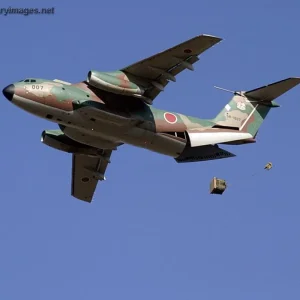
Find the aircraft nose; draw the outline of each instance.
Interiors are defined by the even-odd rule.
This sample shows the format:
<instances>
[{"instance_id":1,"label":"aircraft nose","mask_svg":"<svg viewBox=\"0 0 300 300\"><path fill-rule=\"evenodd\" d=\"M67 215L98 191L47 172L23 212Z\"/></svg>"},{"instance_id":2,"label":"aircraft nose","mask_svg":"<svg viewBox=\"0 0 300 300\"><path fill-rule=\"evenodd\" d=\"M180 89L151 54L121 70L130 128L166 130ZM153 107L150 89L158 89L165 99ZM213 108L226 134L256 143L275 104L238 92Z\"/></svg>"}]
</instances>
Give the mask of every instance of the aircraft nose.
<instances>
[{"instance_id":1,"label":"aircraft nose","mask_svg":"<svg viewBox=\"0 0 300 300\"><path fill-rule=\"evenodd\" d=\"M9 85L2 90L4 91L2 91L5 97L10 101L12 100L15 90L15 86L12 84Z\"/></svg>"}]
</instances>

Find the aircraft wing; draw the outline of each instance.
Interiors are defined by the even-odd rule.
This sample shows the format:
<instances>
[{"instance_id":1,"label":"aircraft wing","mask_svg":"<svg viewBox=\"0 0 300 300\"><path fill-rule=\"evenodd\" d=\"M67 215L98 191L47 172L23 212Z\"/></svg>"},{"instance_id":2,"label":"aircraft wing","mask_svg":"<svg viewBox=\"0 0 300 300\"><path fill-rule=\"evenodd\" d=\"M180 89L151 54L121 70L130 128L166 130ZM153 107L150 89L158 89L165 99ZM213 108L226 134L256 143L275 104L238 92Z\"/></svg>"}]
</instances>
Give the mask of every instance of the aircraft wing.
<instances>
[{"instance_id":1,"label":"aircraft wing","mask_svg":"<svg viewBox=\"0 0 300 300\"><path fill-rule=\"evenodd\" d=\"M145 59L137 62L121 70L122 71L143 79L152 84L151 88L148 89L144 95L152 100L161 92L168 83L169 80L176 81L175 76L184 70L187 69L193 70L193 64L199 60L198 56L205 51L221 41L222 39L214 36L206 35L200 35L159 53Z\"/></svg>"},{"instance_id":2,"label":"aircraft wing","mask_svg":"<svg viewBox=\"0 0 300 300\"><path fill-rule=\"evenodd\" d=\"M106 158L92 157L84 155L72 154L72 182L71 195L76 198L83 201L88 202L92 202L93 196L99 180L105 180L104 176L112 151L113 150L105 150L103 155Z\"/></svg>"}]
</instances>

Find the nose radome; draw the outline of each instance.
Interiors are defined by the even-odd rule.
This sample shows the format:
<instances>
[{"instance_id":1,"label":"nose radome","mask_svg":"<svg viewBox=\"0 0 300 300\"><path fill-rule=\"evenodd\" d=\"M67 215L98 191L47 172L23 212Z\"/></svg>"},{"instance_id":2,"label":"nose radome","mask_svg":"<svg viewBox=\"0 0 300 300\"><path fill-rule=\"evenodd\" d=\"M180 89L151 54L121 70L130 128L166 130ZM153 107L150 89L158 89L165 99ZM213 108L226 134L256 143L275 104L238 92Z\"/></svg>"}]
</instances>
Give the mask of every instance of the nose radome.
<instances>
[{"instance_id":1,"label":"nose radome","mask_svg":"<svg viewBox=\"0 0 300 300\"><path fill-rule=\"evenodd\" d=\"M10 101L12 100L15 90L15 86L12 84L9 85L2 90L4 91L2 91L5 97Z\"/></svg>"}]
</instances>

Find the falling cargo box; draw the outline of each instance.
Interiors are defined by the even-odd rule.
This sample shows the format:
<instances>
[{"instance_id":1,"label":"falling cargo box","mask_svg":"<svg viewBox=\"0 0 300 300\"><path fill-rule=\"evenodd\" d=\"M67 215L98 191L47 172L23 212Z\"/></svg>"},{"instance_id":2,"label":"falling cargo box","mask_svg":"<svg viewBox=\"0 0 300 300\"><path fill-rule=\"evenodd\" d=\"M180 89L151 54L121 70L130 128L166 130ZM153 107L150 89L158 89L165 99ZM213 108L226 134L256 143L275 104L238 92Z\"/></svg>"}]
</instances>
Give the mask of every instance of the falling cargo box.
<instances>
[{"instance_id":1,"label":"falling cargo box","mask_svg":"<svg viewBox=\"0 0 300 300\"><path fill-rule=\"evenodd\" d=\"M210 194L218 194L222 195L225 190L227 186L225 180L214 177L211 182L210 185Z\"/></svg>"}]
</instances>

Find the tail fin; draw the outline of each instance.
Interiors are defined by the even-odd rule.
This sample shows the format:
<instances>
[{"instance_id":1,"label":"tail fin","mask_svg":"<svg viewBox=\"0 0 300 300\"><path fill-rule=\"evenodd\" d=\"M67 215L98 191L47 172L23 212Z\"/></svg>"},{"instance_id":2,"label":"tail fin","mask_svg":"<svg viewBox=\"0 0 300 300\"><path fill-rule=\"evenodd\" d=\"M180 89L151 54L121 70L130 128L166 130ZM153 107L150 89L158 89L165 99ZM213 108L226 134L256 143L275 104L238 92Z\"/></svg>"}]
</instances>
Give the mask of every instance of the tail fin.
<instances>
[{"instance_id":1,"label":"tail fin","mask_svg":"<svg viewBox=\"0 0 300 300\"><path fill-rule=\"evenodd\" d=\"M271 108L280 107L273 100L290 90L300 83L300 78L288 78L259 88L244 92L234 92L234 96L231 100L217 116L211 121L215 122L215 128L225 128L234 129L249 133L254 137L255 137L259 129L269 112Z\"/></svg>"}]
</instances>

